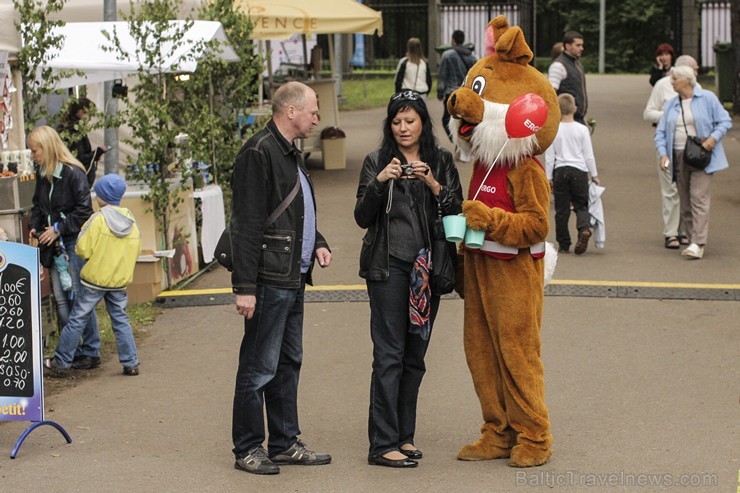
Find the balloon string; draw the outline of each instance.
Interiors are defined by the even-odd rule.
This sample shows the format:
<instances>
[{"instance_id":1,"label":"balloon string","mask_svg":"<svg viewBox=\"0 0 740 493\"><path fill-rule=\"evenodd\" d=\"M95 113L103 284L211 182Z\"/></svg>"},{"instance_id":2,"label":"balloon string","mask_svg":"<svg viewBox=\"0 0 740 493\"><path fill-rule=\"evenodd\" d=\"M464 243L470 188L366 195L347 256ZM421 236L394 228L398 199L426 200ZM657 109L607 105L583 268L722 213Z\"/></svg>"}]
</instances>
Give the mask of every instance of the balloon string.
<instances>
[{"instance_id":1,"label":"balloon string","mask_svg":"<svg viewBox=\"0 0 740 493\"><path fill-rule=\"evenodd\" d=\"M472 200L476 200L478 195L480 192L494 166L497 162L503 151L508 143L510 139L508 137L498 154L489 168L477 191Z\"/></svg>"}]
</instances>

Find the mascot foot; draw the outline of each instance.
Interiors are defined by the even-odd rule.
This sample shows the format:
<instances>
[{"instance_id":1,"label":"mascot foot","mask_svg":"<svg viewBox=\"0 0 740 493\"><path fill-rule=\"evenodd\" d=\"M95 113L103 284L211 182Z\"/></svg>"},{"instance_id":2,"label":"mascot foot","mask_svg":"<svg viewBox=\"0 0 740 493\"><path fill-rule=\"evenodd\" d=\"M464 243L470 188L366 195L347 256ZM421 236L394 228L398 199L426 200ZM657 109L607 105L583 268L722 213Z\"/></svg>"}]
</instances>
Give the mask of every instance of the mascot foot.
<instances>
[{"instance_id":1,"label":"mascot foot","mask_svg":"<svg viewBox=\"0 0 740 493\"><path fill-rule=\"evenodd\" d=\"M502 448L494 444L494 443L488 436L484 434L474 443L463 446L460 450L457 455L458 460L474 461L499 459L508 458L511 454L511 449L507 448Z\"/></svg>"},{"instance_id":2,"label":"mascot foot","mask_svg":"<svg viewBox=\"0 0 740 493\"><path fill-rule=\"evenodd\" d=\"M546 463L552 454L552 452L550 448L543 449L526 443L521 443L512 448L508 465L512 467L530 467L539 466Z\"/></svg>"}]
</instances>

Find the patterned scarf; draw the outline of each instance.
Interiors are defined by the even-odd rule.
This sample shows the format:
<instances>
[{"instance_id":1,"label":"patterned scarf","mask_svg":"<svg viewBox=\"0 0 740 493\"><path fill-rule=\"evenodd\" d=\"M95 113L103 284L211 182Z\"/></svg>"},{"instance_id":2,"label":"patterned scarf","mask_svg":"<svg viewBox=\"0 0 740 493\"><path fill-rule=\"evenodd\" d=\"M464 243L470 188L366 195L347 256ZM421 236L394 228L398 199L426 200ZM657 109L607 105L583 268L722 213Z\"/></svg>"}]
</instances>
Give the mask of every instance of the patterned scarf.
<instances>
[{"instance_id":1,"label":"patterned scarf","mask_svg":"<svg viewBox=\"0 0 740 493\"><path fill-rule=\"evenodd\" d=\"M411 275L409 294L409 311L410 323L409 332L413 334L419 334L423 340L428 340L430 335L431 292L430 289L430 278L431 256L429 248L425 247L418 252Z\"/></svg>"}]
</instances>

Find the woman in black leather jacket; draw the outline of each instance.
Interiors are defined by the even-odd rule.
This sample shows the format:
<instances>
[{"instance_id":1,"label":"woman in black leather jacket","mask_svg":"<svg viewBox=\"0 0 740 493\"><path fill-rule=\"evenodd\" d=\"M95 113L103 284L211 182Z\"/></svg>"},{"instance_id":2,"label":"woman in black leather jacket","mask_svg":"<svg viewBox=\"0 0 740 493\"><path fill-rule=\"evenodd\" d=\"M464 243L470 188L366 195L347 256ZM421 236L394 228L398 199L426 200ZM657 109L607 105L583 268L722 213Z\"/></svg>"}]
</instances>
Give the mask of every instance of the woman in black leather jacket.
<instances>
[{"instance_id":1,"label":"woman in black leather jacket","mask_svg":"<svg viewBox=\"0 0 740 493\"><path fill-rule=\"evenodd\" d=\"M80 287L79 273L85 262L75 254L77 238L83 225L93 213L90 190L84 168L80 162L71 154L55 130L47 126L39 126L32 130L27 137L28 146L32 153L32 158L38 167L33 203L29 225L29 236L38 239L40 248L53 248L58 241L63 244L69 256L69 270L72 280L72 289L76 291ZM100 343L96 317L92 315L83 333L83 341L73 364L74 368L89 368L86 364L100 363L99 354ZM47 262L44 266L49 268L60 328L67 324L73 303L62 287L59 274L55 265Z\"/></svg>"},{"instance_id":2,"label":"woman in black leather jacket","mask_svg":"<svg viewBox=\"0 0 740 493\"><path fill-rule=\"evenodd\" d=\"M425 370L424 359L440 299L440 295L430 292L428 282L431 275L427 262L440 206L442 216L461 212L462 194L459 177L452 154L438 145L428 110L419 93L412 91L403 91L392 96L388 106L381 146L365 158L360 178L354 215L358 225L366 230L360 258L360 276L366 280L371 309L371 336L374 344L369 416L369 464L393 467L415 467L422 454L414 444L418 392Z\"/></svg>"}]
</instances>

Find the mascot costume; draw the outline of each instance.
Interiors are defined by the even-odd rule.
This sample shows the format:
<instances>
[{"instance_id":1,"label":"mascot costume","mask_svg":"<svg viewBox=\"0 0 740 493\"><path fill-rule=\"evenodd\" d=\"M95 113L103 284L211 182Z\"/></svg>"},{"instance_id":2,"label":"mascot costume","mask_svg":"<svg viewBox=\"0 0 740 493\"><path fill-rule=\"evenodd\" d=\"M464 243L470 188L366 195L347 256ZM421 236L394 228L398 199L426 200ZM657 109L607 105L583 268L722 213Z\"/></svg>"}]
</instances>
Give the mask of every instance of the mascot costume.
<instances>
[{"instance_id":1,"label":"mascot costume","mask_svg":"<svg viewBox=\"0 0 740 493\"><path fill-rule=\"evenodd\" d=\"M487 31L487 54L470 69L462 86L450 96L447 105L452 118L450 128L457 146L472 156L475 162L467 199L462 205L468 228L486 231L484 245L477 249L464 247L464 349L483 416L480 438L459 450L459 460L484 460L509 458L509 465L515 467L537 466L549 461L552 441L548 412L544 399L544 369L540 356L541 348L540 331L544 301L545 253L549 222L550 187L542 165L535 157L549 147L557 133L560 115L556 94L546 78L529 64L533 56L519 27L510 27L505 17L499 15L490 22ZM555 264L548 245L548 264Z\"/></svg>"}]
</instances>

